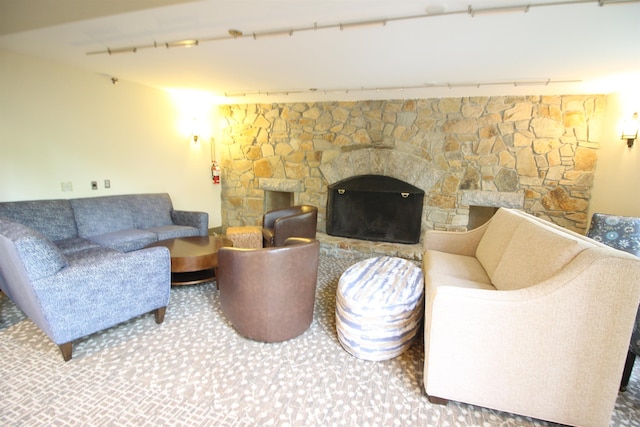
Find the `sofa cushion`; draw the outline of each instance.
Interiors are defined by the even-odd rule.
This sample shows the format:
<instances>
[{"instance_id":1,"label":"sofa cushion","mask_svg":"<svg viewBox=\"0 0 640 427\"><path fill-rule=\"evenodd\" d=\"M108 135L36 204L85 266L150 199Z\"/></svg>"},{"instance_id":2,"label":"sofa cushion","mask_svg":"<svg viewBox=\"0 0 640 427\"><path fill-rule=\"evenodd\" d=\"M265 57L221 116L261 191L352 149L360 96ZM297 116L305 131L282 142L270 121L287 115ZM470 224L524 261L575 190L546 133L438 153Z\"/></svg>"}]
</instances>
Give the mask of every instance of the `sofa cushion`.
<instances>
[{"instance_id":1,"label":"sofa cushion","mask_svg":"<svg viewBox=\"0 0 640 427\"><path fill-rule=\"evenodd\" d=\"M94 236L101 235L134 228L134 224L132 214L129 205L124 197L112 196L103 197L72 199L71 202L74 212L80 237L89 238Z\"/></svg>"},{"instance_id":2,"label":"sofa cushion","mask_svg":"<svg viewBox=\"0 0 640 427\"><path fill-rule=\"evenodd\" d=\"M45 200L6 202L0 203L0 216L2 216L36 230L43 234L53 241L76 237L78 236L74 215L70 202L67 200L60 199L56 200Z\"/></svg>"},{"instance_id":3,"label":"sofa cushion","mask_svg":"<svg viewBox=\"0 0 640 427\"><path fill-rule=\"evenodd\" d=\"M167 226L155 227L149 228L145 230L153 233L157 235L159 240L164 240L174 238L197 236L199 235L199 231L197 228L188 226L169 225Z\"/></svg>"},{"instance_id":4,"label":"sofa cushion","mask_svg":"<svg viewBox=\"0 0 640 427\"><path fill-rule=\"evenodd\" d=\"M430 250L426 250L423 256L423 270L425 273L425 283L428 287L451 286L480 289L495 290L487 274L482 266L477 259L473 257Z\"/></svg>"},{"instance_id":5,"label":"sofa cushion","mask_svg":"<svg viewBox=\"0 0 640 427\"><path fill-rule=\"evenodd\" d=\"M67 266L67 260L63 253L45 236L36 230L15 222L0 220L0 234L13 243L18 253L30 280L34 281L54 274L63 268Z\"/></svg>"},{"instance_id":6,"label":"sofa cushion","mask_svg":"<svg viewBox=\"0 0 640 427\"><path fill-rule=\"evenodd\" d=\"M146 229L153 227L158 227L172 225L171 210L173 209L171 200L168 194L163 193L161 194L148 194L130 195L126 197L132 213L135 228Z\"/></svg>"},{"instance_id":7,"label":"sofa cushion","mask_svg":"<svg viewBox=\"0 0 640 427\"><path fill-rule=\"evenodd\" d=\"M588 242L577 239L546 226L540 222L536 223L525 220L521 220L502 256L501 260L491 278L493 285L500 290L514 290L529 287L550 278L558 272L579 253L590 246Z\"/></svg>"},{"instance_id":8,"label":"sofa cushion","mask_svg":"<svg viewBox=\"0 0 640 427\"><path fill-rule=\"evenodd\" d=\"M73 238L54 241L53 243L66 255L92 248L100 246L98 244L87 239L78 237L77 238Z\"/></svg>"},{"instance_id":9,"label":"sofa cushion","mask_svg":"<svg viewBox=\"0 0 640 427\"><path fill-rule=\"evenodd\" d=\"M159 239L156 234L145 230L127 229L91 237L92 241L97 243L102 246L118 250L124 252L129 252L141 249L150 244L155 242Z\"/></svg>"}]
</instances>

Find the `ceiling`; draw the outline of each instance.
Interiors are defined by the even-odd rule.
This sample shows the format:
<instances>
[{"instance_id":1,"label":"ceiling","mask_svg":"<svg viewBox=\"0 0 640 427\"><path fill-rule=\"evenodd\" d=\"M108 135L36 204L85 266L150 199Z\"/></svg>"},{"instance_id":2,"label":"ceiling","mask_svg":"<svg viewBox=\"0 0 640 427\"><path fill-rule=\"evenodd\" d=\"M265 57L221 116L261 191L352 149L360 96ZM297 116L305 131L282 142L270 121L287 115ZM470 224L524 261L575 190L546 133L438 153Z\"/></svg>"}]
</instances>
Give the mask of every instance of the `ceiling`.
<instances>
[{"instance_id":1,"label":"ceiling","mask_svg":"<svg viewBox=\"0 0 640 427\"><path fill-rule=\"evenodd\" d=\"M552 0L457 0L449 1L415 0L60 0L0 0L0 49L90 70L110 81L110 77L164 89L195 89L212 93L220 102L281 102L532 94L606 93L640 87L640 2L599 6L597 0L548 5ZM482 14L481 10L528 5L529 10ZM198 46L166 48L167 42L198 40ZM228 33L231 28L244 34L235 38ZM376 21L367 26L351 24ZM468 14L469 4L477 13Z\"/></svg>"}]
</instances>

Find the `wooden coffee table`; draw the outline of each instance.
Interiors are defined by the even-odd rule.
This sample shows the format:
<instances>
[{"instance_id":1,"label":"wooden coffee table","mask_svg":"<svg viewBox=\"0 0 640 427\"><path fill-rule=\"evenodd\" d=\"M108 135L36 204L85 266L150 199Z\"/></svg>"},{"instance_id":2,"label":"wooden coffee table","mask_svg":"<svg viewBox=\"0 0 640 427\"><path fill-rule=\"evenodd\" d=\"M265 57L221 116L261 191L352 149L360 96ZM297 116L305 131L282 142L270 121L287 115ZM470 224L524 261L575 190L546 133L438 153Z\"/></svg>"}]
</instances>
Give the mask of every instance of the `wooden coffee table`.
<instances>
[{"instance_id":1,"label":"wooden coffee table","mask_svg":"<svg viewBox=\"0 0 640 427\"><path fill-rule=\"evenodd\" d=\"M212 236L197 236L193 237L189 237L169 239L156 242L146 247L166 247L169 249L171 258L171 271L172 275L171 280L172 285L184 285L201 283L212 280L216 275L216 270L218 263L217 251L222 247L230 247L234 245L231 240L222 237Z\"/></svg>"}]
</instances>

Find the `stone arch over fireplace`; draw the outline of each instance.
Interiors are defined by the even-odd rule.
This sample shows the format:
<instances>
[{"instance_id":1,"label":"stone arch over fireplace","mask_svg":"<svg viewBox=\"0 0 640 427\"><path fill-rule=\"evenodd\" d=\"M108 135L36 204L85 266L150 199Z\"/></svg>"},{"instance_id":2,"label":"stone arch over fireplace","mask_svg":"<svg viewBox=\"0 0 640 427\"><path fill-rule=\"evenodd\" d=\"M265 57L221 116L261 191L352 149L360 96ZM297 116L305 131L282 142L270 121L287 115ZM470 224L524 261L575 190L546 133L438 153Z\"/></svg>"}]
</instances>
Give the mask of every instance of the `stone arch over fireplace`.
<instances>
[{"instance_id":1,"label":"stone arch over fireplace","mask_svg":"<svg viewBox=\"0 0 640 427\"><path fill-rule=\"evenodd\" d=\"M434 167L432 163L415 155L391 149L381 148L363 148L344 152L330 162L321 165L320 169L326 181L330 184L358 175L382 175L398 179L418 187L428 193L439 180L442 174L440 170Z\"/></svg>"}]
</instances>

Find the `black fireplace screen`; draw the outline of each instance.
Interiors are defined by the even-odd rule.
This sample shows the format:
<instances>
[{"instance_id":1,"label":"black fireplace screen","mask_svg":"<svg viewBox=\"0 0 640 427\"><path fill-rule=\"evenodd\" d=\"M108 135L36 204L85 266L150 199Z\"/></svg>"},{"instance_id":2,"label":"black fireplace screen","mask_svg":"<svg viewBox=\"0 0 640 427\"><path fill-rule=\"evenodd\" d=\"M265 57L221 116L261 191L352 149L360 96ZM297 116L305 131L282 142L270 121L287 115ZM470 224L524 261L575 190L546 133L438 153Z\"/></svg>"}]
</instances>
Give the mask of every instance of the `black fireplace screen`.
<instances>
[{"instance_id":1,"label":"black fireplace screen","mask_svg":"<svg viewBox=\"0 0 640 427\"><path fill-rule=\"evenodd\" d=\"M329 235L377 241L404 243L418 243L420 235L424 191L403 181L390 177L375 175L362 175L343 180L328 186L327 219L327 231Z\"/></svg>"}]
</instances>

